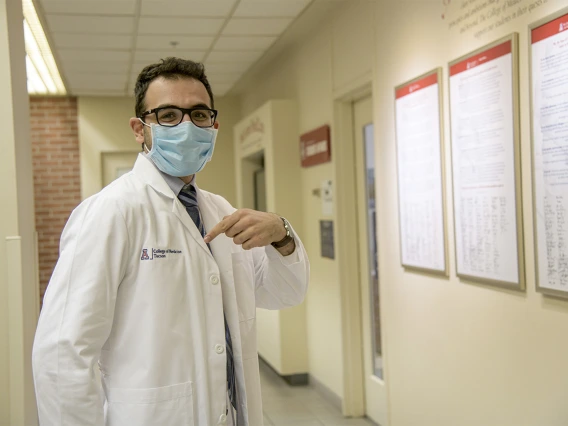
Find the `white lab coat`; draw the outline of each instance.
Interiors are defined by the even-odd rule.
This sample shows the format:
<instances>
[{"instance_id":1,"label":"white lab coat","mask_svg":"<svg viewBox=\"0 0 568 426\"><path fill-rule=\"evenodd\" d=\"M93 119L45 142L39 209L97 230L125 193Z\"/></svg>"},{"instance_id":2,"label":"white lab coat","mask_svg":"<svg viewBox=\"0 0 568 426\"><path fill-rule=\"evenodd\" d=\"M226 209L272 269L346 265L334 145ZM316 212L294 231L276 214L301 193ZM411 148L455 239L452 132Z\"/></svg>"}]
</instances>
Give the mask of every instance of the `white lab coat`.
<instances>
[{"instance_id":1,"label":"white lab coat","mask_svg":"<svg viewBox=\"0 0 568 426\"><path fill-rule=\"evenodd\" d=\"M212 241L209 249L185 209L156 169L147 159L139 156L133 170L84 202L74 210L62 234L60 256L46 293L33 348L33 369L41 426L209 426L226 423L226 368L224 311L231 331L239 398L239 425L259 426L263 424L256 337L256 308L277 309L293 306L303 302L309 278L309 263L301 241L295 237L296 252L283 258L272 246L245 251L222 234ZM234 209L224 198L198 189L198 201L206 229L210 229ZM101 369L102 385L96 379L95 368Z\"/></svg>"}]
</instances>

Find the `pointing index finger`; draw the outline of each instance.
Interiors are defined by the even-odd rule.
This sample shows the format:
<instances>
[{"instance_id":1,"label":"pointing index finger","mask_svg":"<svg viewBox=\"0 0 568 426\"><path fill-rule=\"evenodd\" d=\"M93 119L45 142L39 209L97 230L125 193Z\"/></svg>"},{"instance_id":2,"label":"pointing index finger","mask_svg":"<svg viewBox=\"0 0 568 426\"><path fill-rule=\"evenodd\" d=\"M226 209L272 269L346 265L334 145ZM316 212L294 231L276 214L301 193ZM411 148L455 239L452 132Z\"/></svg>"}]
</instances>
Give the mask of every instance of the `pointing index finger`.
<instances>
[{"instance_id":1,"label":"pointing index finger","mask_svg":"<svg viewBox=\"0 0 568 426\"><path fill-rule=\"evenodd\" d=\"M210 243L214 239L220 234L225 232L238 221L238 218L236 212L228 216L226 216L209 231L204 238L205 243Z\"/></svg>"}]
</instances>

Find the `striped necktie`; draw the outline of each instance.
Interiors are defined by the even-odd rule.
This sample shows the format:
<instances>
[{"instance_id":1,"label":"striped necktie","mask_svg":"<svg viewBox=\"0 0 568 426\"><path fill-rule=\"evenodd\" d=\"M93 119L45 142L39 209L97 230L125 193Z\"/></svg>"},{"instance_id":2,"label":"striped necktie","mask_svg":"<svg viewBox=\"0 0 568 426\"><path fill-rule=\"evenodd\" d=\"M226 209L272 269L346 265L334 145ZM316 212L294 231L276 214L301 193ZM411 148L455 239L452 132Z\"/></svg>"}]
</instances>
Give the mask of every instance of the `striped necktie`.
<instances>
[{"instance_id":1,"label":"striped necktie","mask_svg":"<svg viewBox=\"0 0 568 426\"><path fill-rule=\"evenodd\" d=\"M192 219L203 238L205 235L205 229L201 218L197 200L197 196L195 188L193 185L185 185L179 193L178 198L185 207L189 215ZM229 396L232 406L237 409L236 387L236 383L233 359L232 341L227 321L224 314L225 333L227 360L227 384Z\"/></svg>"}]
</instances>

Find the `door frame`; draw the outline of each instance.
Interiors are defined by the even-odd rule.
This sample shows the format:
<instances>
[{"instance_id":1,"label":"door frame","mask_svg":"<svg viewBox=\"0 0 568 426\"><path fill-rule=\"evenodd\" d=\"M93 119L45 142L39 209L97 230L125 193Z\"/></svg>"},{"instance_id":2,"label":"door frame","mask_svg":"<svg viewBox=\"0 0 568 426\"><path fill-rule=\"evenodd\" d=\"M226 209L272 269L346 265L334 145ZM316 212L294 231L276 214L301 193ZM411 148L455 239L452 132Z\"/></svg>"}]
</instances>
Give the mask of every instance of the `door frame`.
<instances>
[{"instance_id":1,"label":"door frame","mask_svg":"<svg viewBox=\"0 0 568 426\"><path fill-rule=\"evenodd\" d=\"M334 92L332 143L334 157L336 200L336 254L339 270L343 367L343 398L342 411L345 416L360 417L366 415L365 400L365 385L361 307L359 253L357 221L352 219L357 217L357 193L353 189L357 186L353 114L353 103L362 98L372 95L372 73L370 72L355 81L343 90ZM355 277L357 285L352 285Z\"/></svg>"}]
</instances>

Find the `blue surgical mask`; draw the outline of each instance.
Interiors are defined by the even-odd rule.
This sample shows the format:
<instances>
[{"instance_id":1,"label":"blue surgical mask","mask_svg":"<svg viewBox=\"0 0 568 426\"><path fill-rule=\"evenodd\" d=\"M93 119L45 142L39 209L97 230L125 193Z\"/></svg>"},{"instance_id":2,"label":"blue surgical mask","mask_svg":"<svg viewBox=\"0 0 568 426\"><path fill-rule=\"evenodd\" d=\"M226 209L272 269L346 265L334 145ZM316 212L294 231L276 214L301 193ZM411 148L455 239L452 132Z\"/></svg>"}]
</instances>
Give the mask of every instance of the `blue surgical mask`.
<instances>
[{"instance_id":1,"label":"blue surgical mask","mask_svg":"<svg viewBox=\"0 0 568 426\"><path fill-rule=\"evenodd\" d=\"M211 128L202 128L195 126L192 122L188 121L173 127L162 126L155 124L150 125L152 133L152 147L148 156L154 163L159 170L169 175L179 177L183 177L192 175L202 170L211 159L213 154L217 133L217 129Z\"/></svg>"}]
</instances>

